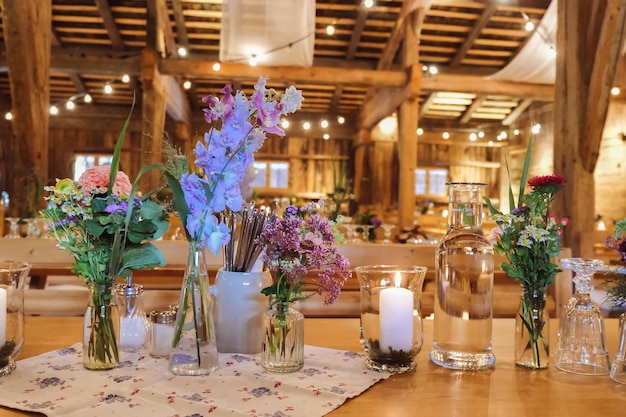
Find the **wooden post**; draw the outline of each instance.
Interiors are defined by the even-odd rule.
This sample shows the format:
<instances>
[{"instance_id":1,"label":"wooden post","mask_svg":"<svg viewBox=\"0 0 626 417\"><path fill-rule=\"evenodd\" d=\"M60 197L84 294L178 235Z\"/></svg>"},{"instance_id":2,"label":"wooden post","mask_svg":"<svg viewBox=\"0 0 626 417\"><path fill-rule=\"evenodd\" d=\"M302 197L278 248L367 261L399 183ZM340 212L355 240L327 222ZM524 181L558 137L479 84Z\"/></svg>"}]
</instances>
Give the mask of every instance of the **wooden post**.
<instances>
[{"instance_id":1,"label":"wooden post","mask_svg":"<svg viewBox=\"0 0 626 417\"><path fill-rule=\"evenodd\" d=\"M414 186L415 180L414 173L417 166L418 157L417 144L418 112L418 103L421 74L419 63L419 42L414 24L415 18L410 17L405 24L405 34L402 53L403 63L410 75L405 90L409 91L407 98L400 106L398 117L398 146L399 166L398 189L398 227L409 227L414 225L415 197ZM418 16L419 11L414 11L413 15Z\"/></svg>"},{"instance_id":2,"label":"wooden post","mask_svg":"<svg viewBox=\"0 0 626 417\"><path fill-rule=\"evenodd\" d=\"M48 151L49 101L50 91L49 84L51 33L51 0L24 1L20 0L2 0L2 9L3 31L11 85L13 138L4 138L2 147L13 146L10 152L2 152L6 156L1 163L5 166L6 183L11 199L10 214L14 216L35 216L41 202L34 199L36 188L48 182Z\"/></svg>"},{"instance_id":3,"label":"wooden post","mask_svg":"<svg viewBox=\"0 0 626 417\"><path fill-rule=\"evenodd\" d=\"M161 82L160 75L158 71L158 54L153 49L145 49L142 53L142 80L143 92L142 109L143 133L141 141L142 161L143 165L161 162L162 156L162 144L166 111L166 107L167 97L166 90ZM151 171L143 176L141 182L141 190L145 193L154 190L159 184L160 173L157 171Z\"/></svg>"},{"instance_id":4,"label":"wooden post","mask_svg":"<svg viewBox=\"0 0 626 417\"><path fill-rule=\"evenodd\" d=\"M595 185L593 175L598 153L617 61L622 42L626 9L626 0L599 0L591 2L583 2L576 0L561 0L559 4L557 26L557 65L555 89L555 114L554 163L555 171L568 179L564 191L558 195L554 211L570 218L570 223L565 229L564 246L571 248L573 256L593 257L593 241L584 237L592 234L595 215Z\"/></svg>"}]
</instances>

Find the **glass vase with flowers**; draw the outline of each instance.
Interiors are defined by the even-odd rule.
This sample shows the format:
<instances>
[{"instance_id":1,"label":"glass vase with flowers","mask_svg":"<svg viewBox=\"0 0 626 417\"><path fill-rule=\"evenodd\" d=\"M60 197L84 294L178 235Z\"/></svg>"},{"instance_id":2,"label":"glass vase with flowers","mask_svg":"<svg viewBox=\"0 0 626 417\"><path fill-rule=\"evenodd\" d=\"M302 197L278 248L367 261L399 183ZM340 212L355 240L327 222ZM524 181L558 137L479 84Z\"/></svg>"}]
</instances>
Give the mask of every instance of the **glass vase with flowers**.
<instances>
[{"instance_id":1,"label":"glass vase with flowers","mask_svg":"<svg viewBox=\"0 0 626 417\"><path fill-rule=\"evenodd\" d=\"M165 260L160 251L149 242L162 236L168 228L167 214L158 203L149 199L153 192L145 193L143 198L136 196L136 186L141 175L158 166L150 164L140 170L136 180L132 185L126 174L118 169L123 140L130 120L130 113L118 139L110 166L95 166L86 170L77 181L66 179L57 180L55 186L47 186L47 208L40 212L45 221L47 231L55 237L60 248L69 252L75 258L71 271L84 281L90 292L89 304L85 316L83 355L83 366L88 369L110 369L119 365L118 343L119 321L113 299L113 287L118 277L127 278L134 270L165 266Z\"/></svg>"},{"instance_id":2,"label":"glass vase with flowers","mask_svg":"<svg viewBox=\"0 0 626 417\"><path fill-rule=\"evenodd\" d=\"M510 213L504 213L496 209L488 198L485 199L492 217L498 226L494 231L495 239L494 248L496 252L506 257L507 261L501 264L502 270L521 283L521 296L519 309L516 318L515 361L518 366L535 369L547 368L549 359L549 321L546 309L546 292L560 268L550 259L559 255L561 248L560 237L568 222L567 218L558 219L549 209L554 197L564 186L566 179L557 175L536 176L526 181L529 167L532 144L531 137L523 167L517 202L509 185L509 199ZM530 192L525 192L528 184Z\"/></svg>"},{"instance_id":3,"label":"glass vase with flowers","mask_svg":"<svg viewBox=\"0 0 626 417\"><path fill-rule=\"evenodd\" d=\"M189 252L177 315L170 359L170 370L177 375L196 375L209 374L218 367L218 360L213 317L213 303L209 293L208 273L204 264L204 248L208 248L215 254L232 239L230 227L216 215L226 210L237 212L241 210L244 202L241 191L241 185L254 159L254 153L263 145L268 133L284 137L284 132L278 126L283 116L300 108L302 99L301 92L291 85L282 93L266 88L267 77L260 77L250 100L241 90L233 94L232 85L226 85L221 91L221 97L208 96L202 99L209 106L204 109L205 120L211 127L194 149L195 168L191 169L186 157L170 146L165 149L166 163L164 169L168 184L174 197L174 203L189 243Z\"/></svg>"},{"instance_id":4,"label":"glass vase with flowers","mask_svg":"<svg viewBox=\"0 0 626 417\"><path fill-rule=\"evenodd\" d=\"M348 260L338 252L335 244L344 238L337 230L337 223L341 221L341 215L336 222L318 214L323 205L322 201L301 207L287 206L282 217L267 226L257 239L257 243L264 247L260 259L269 267L273 281L272 285L263 289L262 293L268 296L270 308L264 317L264 336L261 363L265 369L277 372L293 372L302 368L304 363L304 338L303 315L292 307L294 302L305 300L315 294L324 294L324 304L332 304L337 298L345 281L351 276ZM304 294L305 286L315 291Z\"/></svg>"}]
</instances>

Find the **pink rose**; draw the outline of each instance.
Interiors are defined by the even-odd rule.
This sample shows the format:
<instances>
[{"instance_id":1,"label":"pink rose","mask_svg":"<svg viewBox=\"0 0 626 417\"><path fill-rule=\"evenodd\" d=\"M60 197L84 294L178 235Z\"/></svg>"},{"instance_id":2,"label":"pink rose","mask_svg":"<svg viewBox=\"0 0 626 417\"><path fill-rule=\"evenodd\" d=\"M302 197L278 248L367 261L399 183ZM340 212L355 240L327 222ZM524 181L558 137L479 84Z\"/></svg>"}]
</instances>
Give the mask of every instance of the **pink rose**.
<instances>
[{"instance_id":1,"label":"pink rose","mask_svg":"<svg viewBox=\"0 0 626 417\"><path fill-rule=\"evenodd\" d=\"M88 193L106 193L109 184L110 170L110 165L99 165L88 169L82 174L78 181L83 190ZM132 186L128 177L124 172L118 171L116 175L115 182L112 190L115 195L129 195L131 191Z\"/></svg>"}]
</instances>

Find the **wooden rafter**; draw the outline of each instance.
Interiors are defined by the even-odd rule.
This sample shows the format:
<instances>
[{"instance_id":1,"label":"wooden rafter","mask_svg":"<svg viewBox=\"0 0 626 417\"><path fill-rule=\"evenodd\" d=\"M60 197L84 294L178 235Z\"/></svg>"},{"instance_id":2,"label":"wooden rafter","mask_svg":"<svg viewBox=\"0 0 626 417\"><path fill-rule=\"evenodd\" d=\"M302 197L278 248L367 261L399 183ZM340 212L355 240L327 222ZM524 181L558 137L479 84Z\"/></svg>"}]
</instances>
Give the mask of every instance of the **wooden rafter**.
<instances>
[{"instance_id":1,"label":"wooden rafter","mask_svg":"<svg viewBox=\"0 0 626 417\"><path fill-rule=\"evenodd\" d=\"M433 103L437 95L437 93L430 93L427 98L421 105L419 114L420 118L425 116Z\"/></svg>"},{"instance_id":2,"label":"wooden rafter","mask_svg":"<svg viewBox=\"0 0 626 417\"><path fill-rule=\"evenodd\" d=\"M509 114L504 120L503 118L502 125L506 126L511 125L534 101L530 99L525 99L520 102Z\"/></svg>"},{"instance_id":3,"label":"wooden rafter","mask_svg":"<svg viewBox=\"0 0 626 417\"><path fill-rule=\"evenodd\" d=\"M404 0L399 16L395 23L378 63L377 69L382 70L391 68L391 65L404 36L404 30L403 32L406 17L415 10L421 7L426 8L430 8L430 0Z\"/></svg>"},{"instance_id":4,"label":"wooden rafter","mask_svg":"<svg viewBox=\"0 0 626 417\"><path fill-rule=\"evenodd\" d=\"M152 0L156 2L157 22L157 32L162 38L165 50L165 56L178 57L178 50L173 32L170 24L167 4L165 0Z\"/></svg>"},{"instance_id":5,"label":"wooden rafter","mask_svg":"<svg viewBox=\"0 0 626 417\"><path fill-rule=\"evenodd\" d=\"M172 9L173 9L176 26L176 37L179 45L189 48L189 44L187 31L185 22L185 18L183 13L183 9L181 0L172 0Z\"/></svg>"},{"instance_id":6,"label":"wooden rafter","mask_svg":"<svg viewBox=\"0 0 626 417\"><path fill-rule=\"evenodd\" d=\"M359 11L354 30L353 30L346 57L347 60L353 60L356 52L359 45L362 34L367 18L368 14L366 9L362 7Z\"/></svg>"},{"instance_id":7,"label":"wooden rafter","mask_svg":"<svg viewBox=\"0 0 626 417\"><path fill-rule=\"evenodd\" d=\"M338 85L333 94L333 95L330 106L329 105L329 110L333 112L336 111L341 100L341 98L343 94L344 86L342 85Z\"/></svg>"},{"instance_id":8,"label":"wooden rafter","mask_svg":"<svg viewBox=\"0 0 626 417\"><path fill-rule=\"evenodd\" d=\"M486 5L484 10L480 17L474 25L471 32L467 36L454 57L450 62L450 66L455 67L461 64L462 60L473 45L475 40L479 37L482 31L498 8L498 4L494 2Z\"/></svg>"},{"instance_id":9,"label":"wooden rafter","mask_svg":"<svg viewBox=\"0 0 626 417\"><path fill-rule=\"evenodd\" d=\"M99 13L102 19L107 32L107 34L112 44L114 50L124 50L124 43L118 28L111 11L108 0L95 0L96 5L98 8Z\"/></svg>"},{"instance_id":10,"label":"wooden rafter","mask_svg":"<svg viewBox=\"0 0 626 417\"><path fill-rule=\"evenodd\" d=\"M472 103L465 111L461 117L460 123L464 124L469 122L476 111L480 108L487 98L487 95L479 95L474 99Z\"/></svg>"}]
</instances>

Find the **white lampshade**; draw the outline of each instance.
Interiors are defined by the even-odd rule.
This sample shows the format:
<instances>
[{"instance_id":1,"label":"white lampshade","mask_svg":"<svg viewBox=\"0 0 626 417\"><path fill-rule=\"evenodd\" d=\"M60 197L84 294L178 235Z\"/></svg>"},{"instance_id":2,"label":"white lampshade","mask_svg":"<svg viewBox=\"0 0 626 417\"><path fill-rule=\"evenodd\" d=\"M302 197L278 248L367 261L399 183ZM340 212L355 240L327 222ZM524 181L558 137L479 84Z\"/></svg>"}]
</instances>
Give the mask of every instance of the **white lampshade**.
<instances>
[{"instance_id":1,"label":"white lampshade","mask_svg":"<svg viewBox=\"0 0 626 417\"><path fill-rule=\"evenodd\" d=\"M224 0L222 6L222 17L220 51L220 62L237 62L246 63L253 55L259 65L282 66L288 65L303 66L311 66L313 61L315 26L315 0Z\"/></svg>"}]
</instances>

